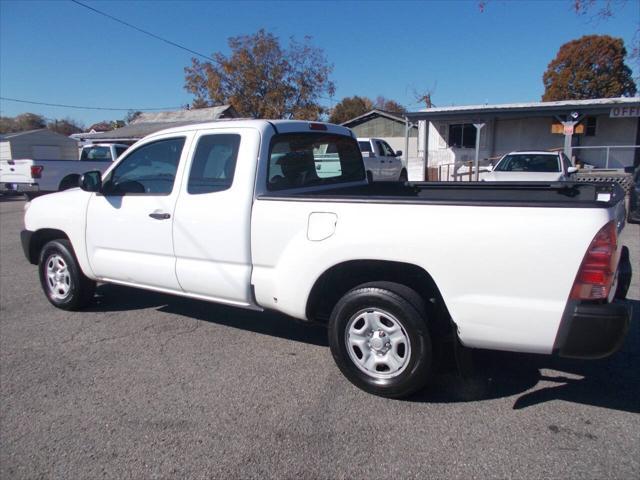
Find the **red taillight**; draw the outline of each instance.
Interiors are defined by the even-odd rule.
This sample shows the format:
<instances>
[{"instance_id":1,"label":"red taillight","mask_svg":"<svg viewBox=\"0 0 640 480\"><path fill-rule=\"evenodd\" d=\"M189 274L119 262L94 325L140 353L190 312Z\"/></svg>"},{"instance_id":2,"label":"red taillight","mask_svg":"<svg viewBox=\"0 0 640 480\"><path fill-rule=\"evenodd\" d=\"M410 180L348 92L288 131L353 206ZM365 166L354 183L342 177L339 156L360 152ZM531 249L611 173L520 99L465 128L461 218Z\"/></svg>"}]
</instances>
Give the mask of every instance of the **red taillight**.
<instances>
[{"instance_id":1,"label":"red taillight","mask_svg":"<svg viewBox=\"0 0 640 480\"><path fill-rule=\"evenodd\" d=\"M35 179L41 178L42 170L43 172L44 167L39 165L33 165L30 167L31 173L31 177Z\"/></svg>"},{"instance_id":2,"label":"red taillight","mask_svg":"<svg viewBox=\"0 0 640 480\"><path fill-rule=\"evenodd\" d=\"M604 226L595 236L585 254L571 291L570 298L578 300L592 300L607 299L615 276L617 260L617 232L615 222L611 221Z\"/></svg>"},{"instance_id":3,"label":"red taillight","mask_svg":"<svg viewBox=\"0 0 640 480\"><path fill-rule=\"evenodd\" d=\"M310 130L325 131L327 130L327 126L323 124L319 123L310 123L309 126Z\"/></svg>"}]
</instances>

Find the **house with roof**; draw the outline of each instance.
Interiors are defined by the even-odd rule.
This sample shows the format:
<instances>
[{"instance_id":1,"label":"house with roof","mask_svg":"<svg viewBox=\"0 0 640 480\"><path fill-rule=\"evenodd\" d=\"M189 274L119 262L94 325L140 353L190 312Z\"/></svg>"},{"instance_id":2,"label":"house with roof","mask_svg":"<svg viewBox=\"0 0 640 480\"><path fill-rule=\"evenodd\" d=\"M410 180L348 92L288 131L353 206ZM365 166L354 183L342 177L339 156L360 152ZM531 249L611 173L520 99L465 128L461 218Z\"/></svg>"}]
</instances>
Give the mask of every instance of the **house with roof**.
<instances>
[{"instance_id":1,"label":"house with roof","mask_svg":"<svg viewBox=\"0 0 640 480\"><path fill-rule=\"evenodd\" d=\"M58 160L79 160L78 143L73 139L47 129L32 130L0 135L0 160L32 159L37 160L57 159Z\"/></svg>"},{"instance_id":2,"label":"house with roof","mask_svg":"<svg viewBox=\"0 0 640 480\"><path fill-rule=\"evenodd\" d=\"M74 136L83 143L113 143L132 144L146 136L161 130L191 124L227 119L238 118L239 116L235 109L230 105L218 106L196 109L174 111L148 112L142 113L126 126L112 130L104 132L77 134Z\"/></svg>"},{"instance_id":3,"label":"house with roof","mask_svg":"<svg viewBox=\"0 0 640 480\"><path fill-rule=\"evenodd\" d=\"M430 179L449 179L453 171L461 166L478 161L479 165L494 163L504 154L517 150L562 150L577 164L602 169L628 169L640 166L640 98L615 98L545 102L439 107L404 114L408 125L418 125L417 157L408 161L417 167L409 170L410 179L421 180L428 175Z\"/></svg>"}]
</instances>

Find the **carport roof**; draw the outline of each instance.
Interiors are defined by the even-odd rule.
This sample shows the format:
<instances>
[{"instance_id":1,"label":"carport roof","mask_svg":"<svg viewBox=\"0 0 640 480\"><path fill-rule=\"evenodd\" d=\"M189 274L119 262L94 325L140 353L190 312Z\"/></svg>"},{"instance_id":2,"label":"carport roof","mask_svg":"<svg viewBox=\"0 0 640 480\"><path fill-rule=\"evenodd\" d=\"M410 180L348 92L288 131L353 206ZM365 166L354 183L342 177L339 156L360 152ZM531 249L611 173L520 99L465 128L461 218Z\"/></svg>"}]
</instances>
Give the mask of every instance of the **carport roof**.
<instances>
[{"instance_id":1,"label":"carport roof","mask_svg":"<svg viewBox=\"0 0 640 480\"><path fill-rule=\"evenodd\" d=\"M470 119L485 120L493 118L523 117L565 115L575 112L588 115L608 113L613 106L640 106L640 97L618 97L613 98L582 100L575 100L548 102L537 102L504 104L439 107L430 108L415 112L408 112L404 115L409 121L428 120L443 120Z\"/></svg>"}]
</instances>

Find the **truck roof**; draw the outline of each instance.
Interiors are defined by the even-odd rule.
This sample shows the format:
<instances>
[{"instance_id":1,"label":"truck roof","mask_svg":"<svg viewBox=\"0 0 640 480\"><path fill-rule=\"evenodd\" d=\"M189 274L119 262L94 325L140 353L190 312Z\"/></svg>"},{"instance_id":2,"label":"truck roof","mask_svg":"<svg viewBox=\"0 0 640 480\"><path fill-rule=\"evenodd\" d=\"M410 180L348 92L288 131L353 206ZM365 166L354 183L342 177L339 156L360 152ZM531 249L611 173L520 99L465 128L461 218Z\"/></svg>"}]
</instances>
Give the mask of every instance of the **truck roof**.
<instances>
[{"instance_id":1,"label":"truck roof","mask_svg":"<svg viewBox=\"0 0 640 480\"><path fill-rule=\"evenodd\" d=\"M197 123L175 127L155 132L148 137L171 133L177 133L205 129L242 128L254 128L262 131L275 129L279 133L284 133L305 131L316 132L310 125L324 125L327 130L319 130L350 136L355 138L351 130L345 127L329 123L295 120L233 119L225 119L225 120Z\"/></svg>"}]
</instances>

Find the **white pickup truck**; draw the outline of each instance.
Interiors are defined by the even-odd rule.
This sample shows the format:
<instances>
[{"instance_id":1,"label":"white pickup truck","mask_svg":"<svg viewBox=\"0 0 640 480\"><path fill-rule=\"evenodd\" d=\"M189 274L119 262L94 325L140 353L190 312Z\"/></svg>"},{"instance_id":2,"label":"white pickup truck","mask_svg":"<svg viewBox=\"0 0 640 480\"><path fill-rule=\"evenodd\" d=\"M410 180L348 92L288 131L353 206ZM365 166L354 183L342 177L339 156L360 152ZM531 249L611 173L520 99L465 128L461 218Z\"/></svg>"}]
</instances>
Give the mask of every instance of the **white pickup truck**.
<instances>
[{"instance_id":1,"label":"white pickup truck","mask_svg":"<svg viewBox=\"0 0 640 480\"><path fill-rule=\"evenodd\" d=\"M407 170L401 158L403 151L394 152L387 142L379 138L358 138L357 140L363 156L367 178L371 181L407 181L408 177Z\"/></svg>"},{"instance_id":2,"label":"white pickup truck","mask_svg":"<svg viewBox=\"0 0 640 480\"><path fill-rule=\"evenodd\" d=\"M53 306L76 311L92 301L96 282L110 282L255 310L275 310L300 320L327 323L331 352L342 373L359 388L382 396L403 397L424 386L430 375L434 348L447 337L470 347L582 357L603 357L618 349L628 327L629 309L623 299L630 280L629 254L620 248L618 235L624 226L623 192L616 184L530 183L368 183L360 150L351 130L335 125L297 121L244 120L191 125L158 132L136 143L103 175L88 171L81 180L81 187L37 198L25 206L25 230L20 234L25 255L37 268L44 293ZM318 156L328 151L337 153L341 167L331 175L318 176Z\"/></svg>"},{"instance_id":3,"label":"white pickup truck","mask_svg":"<svg viewBox=\"0 0 640 480\"><path fill-rule=\"evenodd\" d=\"M104 171L127 149L129 145L117 144L94 144L85 146L81 149L79 161L71 160L36 160L28 159L6 160L0 161L0 191L24 193L31 197L38 194L54 192L78 186L78 182L82 173L91 170Z\"/></svg>"}]
</instances>

